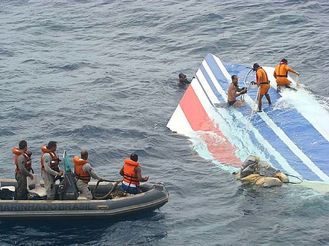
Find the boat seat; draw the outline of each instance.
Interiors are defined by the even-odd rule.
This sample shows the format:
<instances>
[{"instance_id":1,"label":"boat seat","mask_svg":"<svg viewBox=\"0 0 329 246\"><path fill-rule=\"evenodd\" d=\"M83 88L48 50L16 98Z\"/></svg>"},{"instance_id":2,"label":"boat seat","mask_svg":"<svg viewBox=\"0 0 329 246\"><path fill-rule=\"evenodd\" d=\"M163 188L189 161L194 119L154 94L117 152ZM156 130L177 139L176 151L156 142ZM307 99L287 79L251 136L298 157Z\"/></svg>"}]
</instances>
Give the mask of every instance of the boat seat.
<instances>
[{"instance_id":1,"label":"boat seat","mask_svg":"<svg viewBox=\"0 0 329 246\"><path fill-rule=\"evenodd\" d=\"M0 200L13 200L15 195L15 186L1 186L0 189Z\"/></svg>"},{"instance_id":2,"label":"boat seat","mask_svg":"<svg viewBox=\"0 0 329 246\"><path fill-rule=\"evenodd\" d=\"M15 192L15 186L2 186L1 185L0 190L8 190L12 192Z\"/></svg>"},{"instance_id":3,"label":"boat seat","mask_svg":"<svg viewBox=\"0 0 329 246\"><path fill-rule=\"evenodd\" d=\"M29 177L27 177L27 186L28 192L32 195L36 195L40 197L46 197L47 193L45 188L41 186L40 181L40 177L38 175L34 175L33 173L33 180Z\"/></svg>"}]
</instances>

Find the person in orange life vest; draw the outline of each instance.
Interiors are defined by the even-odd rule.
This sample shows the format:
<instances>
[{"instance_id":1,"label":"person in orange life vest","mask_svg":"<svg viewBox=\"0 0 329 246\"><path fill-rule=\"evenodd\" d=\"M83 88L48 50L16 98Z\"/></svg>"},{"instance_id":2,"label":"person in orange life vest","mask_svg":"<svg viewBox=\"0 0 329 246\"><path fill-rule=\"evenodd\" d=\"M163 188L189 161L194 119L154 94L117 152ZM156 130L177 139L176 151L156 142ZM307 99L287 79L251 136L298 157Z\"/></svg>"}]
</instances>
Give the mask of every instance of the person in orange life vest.
<instances>
[{"instance_id":1,"label":"person in orange life vest","mask_svg":"<svg viewBox=\"0 0 329 246\"><path fill-rule=\"evenodd\" d=\"M255 63L253 66L253 70L256 71L256 83L258 86L258 93L257 97L258 103L258 112L261 112L262 110L262 99L265 94L265 96L269 104L270 105L271 105L271 101L270 97L268 93L270 86L270 82L269 80L266 72L259 64Z\"/></svg>"},{"instance_id":2,"label":"person in orange life vest","mask_svg":"<svg viewBox=\"0 0 329 246\"><path fill-rule=\"evenodd\" d=\"M88 199L92 199L93 197L88 185L89 181L90 181L91 177L97 180L103 181L102 180L104 179L101 178L95 173L88 160L88 151L86 150L82 150L81 153L81 157L77 156L73 156L74 170L77 179L76 184L77 188L81 195L82 195Z\"/></svg>"},{"instance_id":3,"label":"person in orange life vest","mask_svg":"<svg viewBox=\"0 0 329 246\"><path fill-rule=\"evenodd\" d=\"M138 162L138 155L134 153L132 153L129 160L128 158L124 160L124 164L121 170L120 171L120 175L124 177L122 182L121 189L126 192L132 194L136 194L141 192L140 187L139 189L140 182L146 182L149 178L148 176L144 177L142 177L140 164Z\"/></svg>"},{"instance_id":4,"label":"person in orange life vest","mask_svg":"<svg viewBox=\"0 0 329 246\"><path fill-rule=\"evenodd\" d=\"M238 85L238 79L237 75L232 75L231 77L232 81L230 85L229 86L227 94L228 94L228 106L240 107L244 105L244 100L237 100L236 98L241 95L246 93L247 92L247 88L243 87L244 88L239 88Z\"/></svg>"},{"instance_id":5,"label":"person in orange life vest","mask_svg":"<svg viewBox=\"0 0 329 246\"><path fill-rule=\"evenodd\" d=\"M286 87L287 88L292 88L290 87L291 81L287 78L288 76L288 72L291 72L297 75L298 76L300 76L300 74L288 66L288 62L287 59L282 59L279 64L275 67L275 70L273 75L276 79L277 85L277 91L280 92L282 86Z\"/></svg>"},{"instance_id":6,"label":"person in orange life vest","mask_svg":"<svg viewBox=\"0 0 329 246\"><path fill-rule=\"evenodd\" d=\"M56 193L55 185L56 177L59 177L63 175L63 171L59 169L59 164L60 160L57 155L56 153L57 147L57 143L54 141L50 141L47 146L42 146L41 149L42 153L41 160L41 172L42 178L43 178L48 200L54 200L55 198L55 191Z\"/></svg>"},{"instance_id":7,"label":"person in orange life vest","mask_svg":"<svg viewBox=\"0 0 329 246\"><path fill-rule=\"evenodd\" d=\"M28 150L27 143L24 139L19 142L19 147L14 147L12 148L12 152L14 155L14 163L16 167L15 172L15 178L17 182L17 187L15 190L15 199L18 200L26 200L27 198L28 193L27 186L27 177L29 177L33 180L33 175L29 172L33 172L32 167L31 157L32 153Z\"/></svg>"}]
</instances>

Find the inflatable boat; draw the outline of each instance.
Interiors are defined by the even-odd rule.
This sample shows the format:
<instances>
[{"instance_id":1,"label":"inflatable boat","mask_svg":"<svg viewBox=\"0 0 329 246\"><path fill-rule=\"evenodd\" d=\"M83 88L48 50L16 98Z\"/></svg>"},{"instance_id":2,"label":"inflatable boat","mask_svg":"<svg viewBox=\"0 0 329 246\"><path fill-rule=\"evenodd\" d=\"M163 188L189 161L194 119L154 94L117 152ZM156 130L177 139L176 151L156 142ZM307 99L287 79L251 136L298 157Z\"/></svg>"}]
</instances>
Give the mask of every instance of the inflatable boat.
<instances>
[{"instance_id":1,"label":"inflatable boat","mask_svg":"<svg viewBox=\"0 0 329 246\"><path fill-rule=\"evenodd\" d=\"M135 213L139 213L156 210L168 202L169 195L164 185L160 183L148 183L141 185L142 193L134 195L128 194L121 194L120 196L112 195L119 191L118 182L108 182L99 184L90 182L90 187L93 192L95 199L91 200L82 199L70 200L69 196L64 197L58 196L56 198L64 200L45 200L43 196L44 194L43 187L39 187L36 192L33 192L34 189L30 190L29 196L30 200L14 200L14 192L16 184L16 180L10 179L0 179L1 188L0 189L0 220L17 219L41 219L76 218L80 219L91 218L102 218L123 217L129 214ZM60 183L57 187L60 191Z\"/></svg>"},{"instance_id":2,"label":"inflatable boat","mask_svg":"<svg viewBox=\"0 0 329 246\"><path fill-rule=\"evenodd\" d=\"M295 90L285 89L278 93L273 75L274 67L263 67L267 72L271 86L269 92L272 102L270 107L263 98L263 112L256 112L257 86L253 86L251 81L255 81L255 72L245 65L239 64L222 63L219 57L209 53L203 61L169 121L167 127L174 132L187 136L193 142L193 148L203 157L214 162L222 168L231 172L236 172L242 165L244 160L251 154L269 162L275 168L300 178L306 181L324 187L329 192L329 157L327 153L329 149L329 113L319 100L310 92L301 86ZM233 74L239 76L239 87L248 87L248 92L244 96L245 104L242 108L227 107L227 91Z\"/></svg>"}]
</instances>

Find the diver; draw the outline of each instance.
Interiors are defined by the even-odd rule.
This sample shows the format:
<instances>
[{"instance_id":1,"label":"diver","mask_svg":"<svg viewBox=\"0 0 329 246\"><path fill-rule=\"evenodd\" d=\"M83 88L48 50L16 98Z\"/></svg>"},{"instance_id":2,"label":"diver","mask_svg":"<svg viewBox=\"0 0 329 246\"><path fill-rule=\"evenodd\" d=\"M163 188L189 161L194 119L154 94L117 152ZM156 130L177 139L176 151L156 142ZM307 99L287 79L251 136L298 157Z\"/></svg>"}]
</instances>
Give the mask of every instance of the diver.
<instances>
[{"instance_id":1,"label":"diver","mask_svg":"<svg viewBox=\"0 0 329 246\"><path fill-rule=\"evenodd\" d=\"M12 148L12 152L14 155L14 163L16 167L15 170L15 178L17 182L17 187L15 191L15 199L18 200L25 200L29 197L27 197L28 193L27 186L27 177L29 177L33 180L33 174L32 163L31 158L32 152L28 150L27 141L22 139L19 143L19 147L14 147Z\"/></svg>"},{"instance_id":2,"label":"diver","mask_svg":"<svg viewBox=\"0 0 329 246\"><path fill-rule=\"evenodd\" d=\"M293 89L295 88L290 87L291 81L287 79L288 75L288 72L291 72L297 75L298 76L300 76L300 74L288 66L288 62L287 59L283 58L277 66L276 64L275 70L273 75L276 79L277 87L277 92L279 92L281 91L281 87L283 87L283 86L287 88Z\"/></svg>"},{"instance_id":3,"label":"diver","mask_svg":"<svg viewBox=\"0 0 329 246\"><path fill-rule=\"evenodd\" d=\"M267 75L266 71L257 63L253 64L253 70L256 71L256 83L258 86L258 92L257 96L258 106L258 112L262 112L262 99L265 94L265 96L269 104L270 105L271 105L271 101L270 97L268 93L270 86L270 82Z\"/></svg>"},{"instance_id":4,"label":"diver","mask_svg":"<svg viewBox=\"0 0 329 246\"><path fill-rule=\"evenodd\" d=\"M57 178L62 176L63 175L63 171L59 169L59 164L60 160L56 154L57 144L55 141L50 141L47 146L42 146L41 149L42 153L41 162L41 174L44 181L44 185L46 190L47 196L47 200L54 200L55 198L56 191L55 182Z\"/></svg>"},{"instance_id":5,"label":"diver","mask_svg":"<svg viewBox=\"0 0 329 246\"><path fill-rule=\"evenodd\" d=\"M81 157L77 156L74 156L73 158L75 177L76 175L76 184L77 188L81 195L85 197L90 201L93 197L88 185L88 184L91 179L91 177L97 180L102 181L105 179L99 177L95 172L92 167L89 163L88 158L88 151L86 150L82 150L81 153Z\"/></svg>"},{"instance_id":6,"label":"diver","mask_svg":"<svg viewBox=\"0 0 329 246\"><path fill-rule=\"evenodd\" d=\"M238 79L237 75L232 75L231 77L232 81L230 85L229 86L227 94L228 94L228 106L240 107L244 105L244 101L243 99L239 100L236 98L248 92L246 87L239 88L238 85Z\"/></svg>"},{"instance_id":7,"label":"diver","mask_svg":"<svg viewBox=\"0 0 329 246\"><path fill-rule=\"evenodd\" d=\"M120 175L124 177L122 182L121 189L125 192L132 194L137 194L141 192L140 186L140 182L144 182L148 181L149 177L148 176L142 177L141 168L141 167L138 161L138 155L134 153L133 152L128 160L128 158L124 160L124 164L121 170L120 171Z\"/></svg>"},{"instance_id":8,"label":"diver","mask_svg":"<svg viewBox=\"0 0 329 246\"><path fill-rule=\"evenodd\" d=\"M191 83L192 82L188 80L186 75L183 73L179 73L179 85L183 86L187 85Z\"/></svg>"}]
</instances>

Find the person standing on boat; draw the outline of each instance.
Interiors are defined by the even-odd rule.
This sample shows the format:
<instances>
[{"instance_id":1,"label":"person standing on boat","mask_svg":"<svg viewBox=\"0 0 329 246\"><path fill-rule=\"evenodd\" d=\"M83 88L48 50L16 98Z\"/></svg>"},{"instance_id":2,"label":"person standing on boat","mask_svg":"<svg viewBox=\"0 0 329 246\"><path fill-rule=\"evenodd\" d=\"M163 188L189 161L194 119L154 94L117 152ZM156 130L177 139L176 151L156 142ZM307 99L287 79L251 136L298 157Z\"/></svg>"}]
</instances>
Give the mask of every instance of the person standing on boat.
<instances>
[{"instance_id":1,"label":"person standing on boat","mask_svg":"<svg viewBox=\"0 0 329 246\"><path fill-rule=\"evenodd\" d=\"M270 105L271 105L271 101L270 97L268 93L270 86L270 82L269 80L266 72L259 64L255 63L253 66L253 70L256 71L256 83L258 86L258 92L257 96L258 106L258 112L262 112L262 99L265 94L265 96L269 104Z\"/></svg>"},{"instance_id":2,"label":"person standing on boat","mask_svg":"<svg viewBox=\"0 0 329 246\"><path fill-rule=\"evenodd\" d=\"M76 180L76 184L77 188L81 195L85 197L90 200L93 198L92 194L89 188L88 184L91 179L91 177L97 180L102 181L104 180L97 175L90 164L89 165L88 156L88 151L86 150L82 150L81 153L81 157L77 156L73 156L74 169L77 181Z\"/></svg>"},{"instance_id":3,"label":"person standing on boat","mask_svg":"<svg viewBox=\"0 0 329 246\"><path fill-rule=\"evenodd\" d=\"M28 193L27 186L27 177L29 177L33 180L33 176L31 172L33 172L31 158L32 152L28 150L27 141L22 139L19 143L19 147L14 147L12 148L12 152L14 155L14 163L16 167L15 172L15 178L17 182L17 187L15 191L15 199L18 200L26 200L27 198Z\"/></svg>"},{"instance_id":4,"label":"person standing on boat","mask_svg":"<svg viewBox=\"0 0 329 246\"><path fill-rule=\"evenodd\" d=\"M276 79L277 87L277 91L279 92L281 91L281 87L283 86L287 88L292 88L290 87L291 81L287 78L288 76L288 72L291 72L297 75L298 76L300 76L300 74L288 66L288 62L285 58L280 61L280 62L275 68L275 70L273 75Z\"/></svg>"},{"instance_id":5,"label":"person standing on boat","mask_svg":"<svg viewBox=\"0 0 329 246\"><path fill-rule=\"evenodd\" d=\"M227 94L228 94L228 106L240 107L244 105L244 100L237 100L237 97L242 95L246 93L247 92L247 88L243 87L244 88L239 88L238 85L238 79L237 75L232 75L231 77L232 81L230 85L229 86Z\"/></svg>"},{"instance_id":6,"label":"person standing on boat","mask_svg":"<svg viewBox=\"0 0 329 246\"><path fill-rule=\"evenodd\" d=\"M42 153L41 160L41 174L44 181L44 183L47 195L47 200L54 200L56 191L55 186L55 180L56 182L57 177L61 177L63 175L63 171L59 169L59 164L60 160L57 155L56 153L57 147L57 143L54 141L50 141L47 146L42 146L41 149Z\"/></svg>"},{"instance_id":7,"label":"person standing on boat","mask_svg":"<svg viewBox=\"0 0 329 246\"><path fill-rule=\"evenodd\" d=\"M140 182L144 182L148 181L149 177L148 176L144 177L142 177L141 168L140 164L138 162L138 155L134 153L132 153L129 160L128 158L124 160L124 164L121 170L120 171L120 175L124 177L122 182L121 189L126 192L132 194L137 194L141 192L140 187Z\"/></svg>"}]
</instances>

